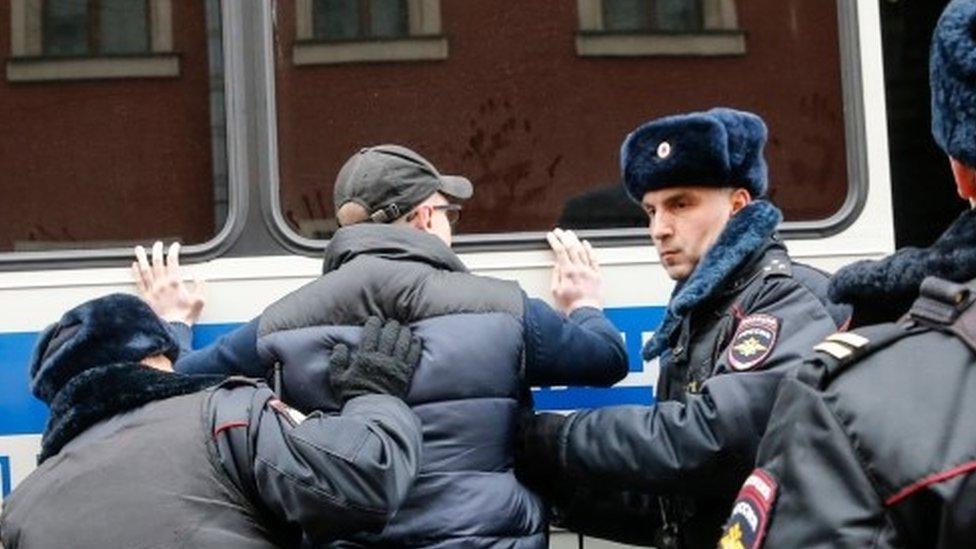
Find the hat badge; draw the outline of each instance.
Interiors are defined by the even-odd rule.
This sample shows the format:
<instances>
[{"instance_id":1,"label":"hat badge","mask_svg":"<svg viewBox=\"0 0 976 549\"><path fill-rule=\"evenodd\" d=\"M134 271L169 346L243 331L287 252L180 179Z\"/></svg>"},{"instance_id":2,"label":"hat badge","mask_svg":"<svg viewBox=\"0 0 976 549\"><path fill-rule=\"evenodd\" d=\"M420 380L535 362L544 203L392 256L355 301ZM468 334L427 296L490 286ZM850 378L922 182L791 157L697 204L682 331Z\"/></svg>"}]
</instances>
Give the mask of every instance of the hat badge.
<instances>
[{"instance_id":1,"label":"hat badge","mask_svg":"<svg viewBox=\"0 0 976 549\"><path fill-rule=\"evenodd\" d=\"M670 156L672 148L669 142L663 141L658 145L656 153L659 158L664 159Z\"/></svg>"}]
</instances>

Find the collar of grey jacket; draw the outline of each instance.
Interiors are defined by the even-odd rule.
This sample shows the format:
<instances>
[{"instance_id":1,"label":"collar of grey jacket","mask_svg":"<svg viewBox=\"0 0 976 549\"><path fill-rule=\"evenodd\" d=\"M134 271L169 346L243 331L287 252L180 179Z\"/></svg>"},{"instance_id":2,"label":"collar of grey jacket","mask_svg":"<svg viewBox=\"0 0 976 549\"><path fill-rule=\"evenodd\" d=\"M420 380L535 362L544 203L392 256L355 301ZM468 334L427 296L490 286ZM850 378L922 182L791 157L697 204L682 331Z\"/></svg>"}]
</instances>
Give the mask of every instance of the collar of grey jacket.
<instances>
[{"instance_id":1,"label":"collar of grey jacket","mask_svg":"<svg viewBox=\"0 0 976 549\"><path fill-rule=\"evenodd\" d=\"M467 268L450 248L441 240L435 236L411 227L394 225L364 223L341 228L336 232L325 250L323 268L323 273L328 273L361 255L366 255L394 260L421 262L440 269L458 272L467 272Z\"/></svg>"}]
</instances>

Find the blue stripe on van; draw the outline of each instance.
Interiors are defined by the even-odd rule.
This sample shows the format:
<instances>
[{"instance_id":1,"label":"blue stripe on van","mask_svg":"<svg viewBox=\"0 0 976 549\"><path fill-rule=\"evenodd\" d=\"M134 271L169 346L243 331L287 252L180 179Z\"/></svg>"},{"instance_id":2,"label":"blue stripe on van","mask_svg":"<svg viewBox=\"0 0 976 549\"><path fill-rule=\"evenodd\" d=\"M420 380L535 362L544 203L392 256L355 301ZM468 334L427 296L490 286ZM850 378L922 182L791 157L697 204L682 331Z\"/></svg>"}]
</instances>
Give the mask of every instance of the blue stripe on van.
<instances>
[{"instance_id":1,"label":"blue stripe on van","mask_svg":"<svg viewBox=\"0 0 976 549\"><path fill-rule=\"evenodd\" d=\"M30 394L28 383L28 366L32 349L39 334L34 332L0 334L0 435L37 434L43 432L47 416L47 408ZM648 404L653 402L653 391L651 386L600 388L543 389L535 391L537 408L549 410L567 410L623 404ZM606 313L610 319L625 335L631 371L641 371L643 366L640 357L642 332L651 330L658 325L664 314L664 307L607 308ZM203 324L194 327L193 347L198 348L203 347L242 323L226 323L222 324Z\"/></svg>"}]
</instances>

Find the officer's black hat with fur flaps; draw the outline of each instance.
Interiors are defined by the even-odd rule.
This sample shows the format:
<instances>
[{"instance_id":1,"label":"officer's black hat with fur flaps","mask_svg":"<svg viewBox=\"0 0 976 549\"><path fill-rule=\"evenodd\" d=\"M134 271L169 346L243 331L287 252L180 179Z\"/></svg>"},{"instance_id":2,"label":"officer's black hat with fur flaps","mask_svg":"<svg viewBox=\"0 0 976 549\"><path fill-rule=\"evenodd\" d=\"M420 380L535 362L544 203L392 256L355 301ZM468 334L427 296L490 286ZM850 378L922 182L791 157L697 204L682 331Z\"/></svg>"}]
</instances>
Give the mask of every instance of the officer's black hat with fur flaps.
<instances>
[{"instance_id":1,"label":"officer's black hat with fur flaps","mask_svg":"<svg viewBox=\"0 0 976 549\"><path fill-rule=\"evenodd\" d=\"M126 362L136 363L147 357L162 354L175 361L179 353L178 344L160 319L144 302L135 296L123 294L113 294L84 303L66 312L58 322L48 327L41 335L35 347L30 366L31 390L37 398L49 404L65 384L79 374L92 368Z\"/></svg>"},{"instance_id":2,"label":"officer's black hat with fur flaps","mask_svg":"<svg viewBox=\"0 0 976 549\"><path fill-rule=\"evenodd\" d=\"M930 64L930 80L932 95L932 133L937 143L947 154L970 167L976 167L976 0L954 0L945 8L933 35Z\"/></svg>"},{"instance_id":3,"label":"officer's black hat with fur flaps","mask_svg":"<svg viewBox=\"0 0 976 549\"><path fill-rule=\"evenodd\" d=\"M680 186L741 187L747 189L754 199L763 197L768 189L767 168L762 151L767 139L767 129L761 118L751 113L725 108L717 108L708 111L670 116L650 121L638 127L626 138L621 148L621 169L624 184L630 196L636 201L640 202L646 192Z\"/></svg>"}]
</instances>

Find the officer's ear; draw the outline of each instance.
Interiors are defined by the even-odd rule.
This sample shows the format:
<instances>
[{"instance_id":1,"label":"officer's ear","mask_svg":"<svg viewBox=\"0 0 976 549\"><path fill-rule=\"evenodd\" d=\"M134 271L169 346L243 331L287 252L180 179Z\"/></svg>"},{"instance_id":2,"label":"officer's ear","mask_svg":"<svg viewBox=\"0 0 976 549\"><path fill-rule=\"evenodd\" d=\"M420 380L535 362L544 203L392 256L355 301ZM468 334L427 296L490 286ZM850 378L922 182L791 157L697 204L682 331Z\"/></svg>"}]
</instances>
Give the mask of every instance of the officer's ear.
<instances>
[{"instance_id":1,"label":"officer's ear","mask_svg":"<svg viewBox=\"0 0 976 549\"><path fill-rule=\"evenodd\" d=\"M733 188L729 196L732 215L736 214L753 200L748 190L741 188Z\"/></svg>"},{"instance_id":2,"label":"officer's ear","mask_svg":"<svg viewBox=\"0 0 976 549\"><path fill-rule=\"evenodd\" d=\"M971 200L976 198L976 168L971 167L964 164L955 159L950 157L950 162L953 174L956 182L958 195L962 198Z\"/></svg>"}]
</instances>

